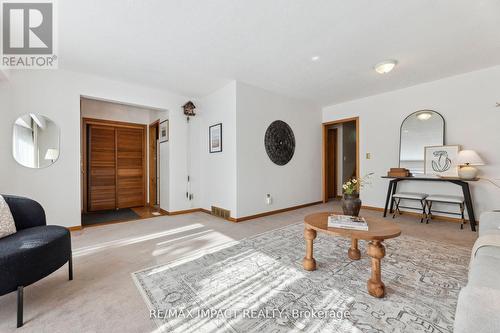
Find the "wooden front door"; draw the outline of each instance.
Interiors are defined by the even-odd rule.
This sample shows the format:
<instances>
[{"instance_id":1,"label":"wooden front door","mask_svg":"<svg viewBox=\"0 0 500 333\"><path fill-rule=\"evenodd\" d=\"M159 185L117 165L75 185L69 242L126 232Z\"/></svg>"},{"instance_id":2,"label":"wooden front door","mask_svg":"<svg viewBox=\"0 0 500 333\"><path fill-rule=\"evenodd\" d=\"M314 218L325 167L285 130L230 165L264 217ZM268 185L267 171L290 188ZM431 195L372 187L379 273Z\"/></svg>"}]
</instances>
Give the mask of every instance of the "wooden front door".
<instances>
[{"instance_id":1,"label":"wooden front door","mask_svg":"<svg viewBox=\"0 0 500 333\"><path fill-rule=\"evenodd\" d=\"M87 211L95 211L146 206L146 126L141 125L90 119L85 118L84 123L87 130L87 179L86 189Z\"/></svg>"},{"instance_id":2,"label":"wooden front door","mask_svg":"<svg viewBox=\"0 0 500 333\"><path fill-rule=\"evenodd\" d=\"M145 170L144 166L145 160L144 141L143 143L144 129L124 128L116 128L117 138L117 157L116 161L117 167L117 208L125 208L141 206L145 206Z\"/></svg>"},{"instance_id":3,"label":"wooden front door","mask_svg":"<svg viewBox=\"0 0 500 333\"><path fill-rule=\"evenodd\" d=\"M107 210L116 208L116 160L115 151L116 141L115 128L106 126L90 125L88 129L89 141L88 147L89 151L88 157L89 169L88 190L89 194L88 207L89 211Z\"/></svg>"}]
</instances>

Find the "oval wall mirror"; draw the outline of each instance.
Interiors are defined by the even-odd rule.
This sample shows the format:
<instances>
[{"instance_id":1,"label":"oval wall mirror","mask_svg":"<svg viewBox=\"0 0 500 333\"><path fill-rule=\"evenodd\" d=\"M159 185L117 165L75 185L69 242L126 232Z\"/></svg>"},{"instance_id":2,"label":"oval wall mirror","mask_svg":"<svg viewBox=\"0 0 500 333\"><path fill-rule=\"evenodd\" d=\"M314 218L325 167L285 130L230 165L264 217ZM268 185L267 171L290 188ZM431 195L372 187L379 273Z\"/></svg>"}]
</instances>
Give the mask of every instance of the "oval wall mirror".
<instances>
[{"instance_id":1,"label":"oval wall mirror","mask_svg":"<svg viewBox=\"0 0 500 333\"><path fill-rule=\"evenodd\" d=\"M444 146L445 124L444 118L438 112L431 110L419 110L409 115L402 123L400 130L400 158L399 167L408 169L413 175L424 174L424 147L429 146Z\"/></svg>"},{"instance_id":2,"label":"oval wall mirror","mask_svg":"<svg viewBox=\"0 0 500 333\"><path fill-rule=\"evenodd\" d=\"M51 120L43 115L31 113L18 117L13 126L13 158L20 164L29 168L45 168L55 163L59 157L60 133L58 126Z\"/></svg>"}]
</instances>

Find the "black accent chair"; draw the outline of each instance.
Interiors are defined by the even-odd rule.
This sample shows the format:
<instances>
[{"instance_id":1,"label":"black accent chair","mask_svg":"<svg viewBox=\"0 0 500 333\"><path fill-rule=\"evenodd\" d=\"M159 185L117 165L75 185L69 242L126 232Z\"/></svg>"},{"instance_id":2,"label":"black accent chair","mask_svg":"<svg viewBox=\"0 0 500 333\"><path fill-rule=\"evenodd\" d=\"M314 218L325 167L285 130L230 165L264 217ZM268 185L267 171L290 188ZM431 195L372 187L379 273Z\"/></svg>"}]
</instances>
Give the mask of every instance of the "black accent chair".
<instances>
[{"instance_id":1,"label":"black accent chair","mask_svg":"<svg viewBox=\"0 0 500 333\"><path fill-rule=\"evenodd\" d=\"M68 261L69 267L69 280L73 280L72 267L71 236L68 229L60 226L46 225L45 213L41 205L37 202L27 198L5 195L3 196L11 211L17 229L16 233L0 239L0 296L4 295L17 290L17 327L21 327L23 323L23 288L44 278L60 268Z\"/></svg>"}]
</instances>

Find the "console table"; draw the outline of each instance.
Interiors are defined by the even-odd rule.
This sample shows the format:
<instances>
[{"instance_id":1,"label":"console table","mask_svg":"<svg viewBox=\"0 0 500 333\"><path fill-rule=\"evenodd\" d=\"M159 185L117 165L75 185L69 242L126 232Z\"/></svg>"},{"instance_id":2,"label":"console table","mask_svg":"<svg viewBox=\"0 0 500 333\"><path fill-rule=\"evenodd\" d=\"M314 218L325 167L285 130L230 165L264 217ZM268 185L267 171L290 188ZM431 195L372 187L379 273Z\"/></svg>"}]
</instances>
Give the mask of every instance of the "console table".
<instances>
[{"instance_id":1,"label":"console table","mask_svg":"<svg viewBox=\"0 0 500 333\"><path fill-rule=\"evenodd\" d=\"M390 203L390 208L389 212L393 214L393 204L392 197L396 192L397 186L399 182L404 181L419 181L448 182L452 183L461 187L463 194L467 210L471 228L472 231L476 231L476 221L474 213L472 201L469 184L469 181L465 181L459 178L449 178L427 177L395 177L381 176L384 178L391 179L389 183L383 216L386 217L388 209ZM470 180L472 181L478 181L477 180Z\"/></svg>"}]
</instances>

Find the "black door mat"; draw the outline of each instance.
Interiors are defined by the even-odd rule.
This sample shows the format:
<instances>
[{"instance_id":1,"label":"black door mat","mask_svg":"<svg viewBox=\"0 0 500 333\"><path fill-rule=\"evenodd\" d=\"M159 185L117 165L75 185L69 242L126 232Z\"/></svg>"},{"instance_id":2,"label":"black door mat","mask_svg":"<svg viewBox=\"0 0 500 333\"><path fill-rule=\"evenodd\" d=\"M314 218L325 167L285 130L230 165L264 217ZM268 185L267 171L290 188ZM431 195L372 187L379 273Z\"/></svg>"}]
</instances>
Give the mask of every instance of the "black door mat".
<instances>
[{"instance_id":1,"label":"black door mat","mask_svg":"<svg viewBox=\"0 0 500 333\"><path fill-rule=\"evenodd\" d=\"M125 209L114 210L110 210L95 212L86 213L82 214L82 226L104 223L108 222L123 221L134 220L139 218L139 215L129 208L123 208Z\"/></svg>"}]
</instances>

